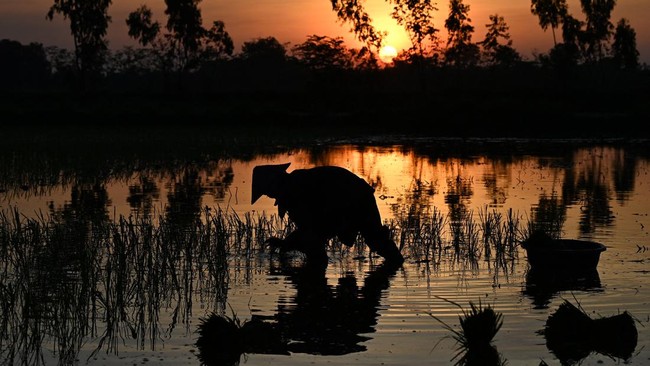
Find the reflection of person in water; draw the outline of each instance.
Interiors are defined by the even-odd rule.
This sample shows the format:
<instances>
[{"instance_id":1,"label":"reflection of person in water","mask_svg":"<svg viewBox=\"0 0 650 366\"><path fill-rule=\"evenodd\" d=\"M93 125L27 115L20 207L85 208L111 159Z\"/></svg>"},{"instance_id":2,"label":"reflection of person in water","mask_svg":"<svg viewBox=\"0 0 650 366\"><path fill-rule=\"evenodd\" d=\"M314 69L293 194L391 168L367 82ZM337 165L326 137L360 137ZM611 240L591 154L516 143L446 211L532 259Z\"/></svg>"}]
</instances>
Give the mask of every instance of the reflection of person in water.
<instances>
[{"instance_id":1,"label":"reflection of person in water","mask_svg":"<svg viewBox=\"0 0 650 366\"><path fill-rule=\"evenodd\" d=\"M289 340L289 351L303 353L329 355L337 355L363 351L366 347L360 344L370 338L360 335L374 332L374 328L377 323L378 313L382 292L389 288L390 280L395 274L398 267L386 262L370 271L364 280L363 286L358 288L356 278L350 275L340 278L336 286L328 285L323 266L313 265L308 262L305 266L294 268L285 265L282 270L296 286L297 292L292 302L280 304L275 318L282 334Z\"/></svg>"},{"instance_id":2,"label":"reflection of person in water","mask_svg":"<svg viewBox=\"0 0 650 366\"><path fill-rule=\"evenodd\" d=\"M199 351L198 356L203 365L237 365L242 354L248 353L286 354L301 353L324 355L339 355L362 351L366 349L361 343L371 338L360 335L375 332L382 292L389 288L390 281L399 267L389 262L384 262L369 272L362 287L358 287L354 276L341 277L335 287L327 284L325 269L319 261L307 261L301 266L292 266L284 260L278 272L287 276L296 285L296 296L289 302L279 302L278 311L274 316L261 320L255 317L240 327L235 326L230 319L214 314L202 321L198 328L199 337L196 343Z\"/></svg>"},{"instance_id":3,"label":"reflection of person in water","mask_svg":"<svg viewBox=\"0 0 650 366\"><path fill-rule=\"evenodd\" d=\"M374 193L374 188L361 178L344 168L333 166L321 166L308 169L297 169L287 174L286 170L290 164L285 164L256 166L253 170L252 183L252 204L263 195L274 198L281 218L286 213L296 226L296 230L289 234L285 239L273 238L269 239L270 244L279 247L281 251L300 250L315 258L326 259L326 248L327 240L336 237L344 244L350 246L354 244L358 233L362 235L369 248L387 260L399 264L405 260L391 237L388 227L382 224Z\"/></svg>"}]
</instances>

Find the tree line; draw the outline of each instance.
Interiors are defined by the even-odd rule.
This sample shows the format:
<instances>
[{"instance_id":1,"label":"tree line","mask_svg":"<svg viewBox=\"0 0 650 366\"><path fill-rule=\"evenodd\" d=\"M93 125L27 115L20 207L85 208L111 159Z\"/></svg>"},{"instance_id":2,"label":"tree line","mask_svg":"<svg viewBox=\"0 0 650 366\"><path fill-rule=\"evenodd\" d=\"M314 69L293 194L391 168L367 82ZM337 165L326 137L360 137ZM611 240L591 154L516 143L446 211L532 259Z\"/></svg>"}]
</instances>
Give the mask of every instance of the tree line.
<instances>
[{"instance_id":1,"label":"tree line","mask_svg":"<svg viewBox=\"0 0 650 366\"><path fill-rule=\"evenodd\" d=\"M508 26L503 16L496 13L490 15L485 38L477 43L472 40L475 28L469 15L470 7L461 0L449 0L447 17L443 22L448 35L445 43L439 36L440 29L434 25L433 12L438 10L436 1L431 0L385 0L393 6L391 15L406 31L411 41L411 47L403 51L399 59L409 63L417 59L426 59L429 63L460 66L493 65L509 65L522 59L518 52L513 49ZM626 18L619 19L615 27L610 19L617 0L580 0L581 10L586 20L580 21L571 14L566 0L531 0L530 12L538 17L540 25L544 31L551 27L555 46L547 54L539 56L540 61L558 65L574 65L607 62L621 68L639 68L639 53L636 47L636 32ZM358 0L330 0L340 20L351 25L351 30L363 43L380 47L385 35L375 29L372 24L372 20ZM558 43L555 32L559 27L562 31L562 42Z\"/></svg>"},{"instance_id":2,"label":"tree line","mask_svg":"<svg viewBox=\"0 0 650 366\"><path fill-rule=\"evenodd\" d=\"M251 77L264 78L263 73L280 69L299 77L304 74L379 70L386 67L378 58L378 51L383 45L386 33L378 32L360 0L331 0L332 8L341 22L350 25L350 30L365 45L359 49L346 46L343 38L311 34L304 42L291 47L271 36L244 42L238 54L223 21L216 20L204 28L198 0L165 0L166 24L156 21L152 10L144 4L130 13L125 20L128 27L128 35L138 42L139 47L127 47L113 51L109 50L106 34L112 19L107 13L112 0L55 0L47 13L48 20L60 15L69 22L74 48L70 50L33 43L26 45L10 40L0 40L0 72L6 73L7 86L34 85L44 80L70 86L83 91L94 88L109 79L118 85L120 80L155 75L163 88L181 88L187 80L236 70ZM514 47L506 20L497 13L491 14L485 28L485 36L479 41L473 40L476 30L470 17L470 6L461 0L449 0L447 18L443 21L448 37L442 40L432 14L438 10L437 3L431 0L386 0L391 6L391 16L406 30L412 46L401 51L388 68L445 69L507 69L529 64L564 71L580 67L605 66L612 69L638 69L640 65L635 31L627 19L623 18L614 25L610 18L617 0L579 0L586 21L579 20L570 13L566 0L531 0L531 12L538 17L541 29L551 28L554 45L548 53L536 55L533 62L526 61ZM560 40L556 34L556 30L561 30Z\"/></svg>"}]
</instances>

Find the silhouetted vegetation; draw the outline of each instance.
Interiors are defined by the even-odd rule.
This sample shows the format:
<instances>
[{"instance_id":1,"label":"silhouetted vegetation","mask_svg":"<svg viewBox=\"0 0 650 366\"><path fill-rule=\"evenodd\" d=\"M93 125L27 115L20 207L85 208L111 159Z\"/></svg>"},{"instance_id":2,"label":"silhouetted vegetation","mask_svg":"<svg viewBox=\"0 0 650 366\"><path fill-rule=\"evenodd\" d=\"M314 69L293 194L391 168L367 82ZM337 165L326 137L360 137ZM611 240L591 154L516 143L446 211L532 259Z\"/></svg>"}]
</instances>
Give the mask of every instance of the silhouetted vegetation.
<instances>
[{"instance_id":1,"label":"silhouetted vegetation","mask_svg":"<svg viewBox=\"0 0 650 366\"><path fill-rule=\"evenodd\" d=\"M289 355L288 344L276 324L264 321L258 317L248 320L241 321L233 311L232 317L214 312L208 316L201 319L197 329L198 337L196 344L199 351L198 356L202 366L230 366L239 365L241 356L248 353L280 354Z\"/></svg>"},{"instance_id":2,"label":"silhouetted vegetation","mask_svg":"<svg viewBox=\"0 0 650 366\"><path fill-rule=\"evenodd\" d=\"M457 353L450 361L456 360L454 366L476 366L480 365L491 366L505 366L507 363L500 354L492 343L494 337L503 325L503 314L495 311L489 304L484 307L479 297L478 305L471 301L469 303L469 309L465 309L459 304L449 300L443 299L459 308L462 314L458 316L460 325L459 331L431 313L428 314L438 321L448 330L452 333L452 338L457 342Z\"/></svg>"},{"instance_id":3,"label":"silhouetted vegetation","mask_svg":"<svg viewBox=\"0 0 650 366\"><path fill-rule=\"evenodd\" d=\"M360 2L352 1L331 1L337 16L367 45L359 49L347 47L342 38L310 34L303 43L288 45L271 36L245 41L238 53L223 21L215 20L209 29L203 28L199 0L167 1L165 26L155 20L146 3L127 15L128 34L142 46L110 51L105 36L110 19L106 14L110 1L75 7L75 1L56 1L48 13L49 19L59 13L69 20L75 42L75 51L35 44L24 45L8 40L1 41L2 73L0 112L8 123L100 125L108 124L145 125L183 121L183 125L216 124L224 129L261 127L263 132L276 127L294 131L319 129L329 132L344 128L351 133L424 133L439 136L520 136L559 137L638 136L635 123L647 120L650 72L639 64L635 30L627 19L621 19L615 28L609 19L615 2L580 1L586 22L574 19L564 1L532 0L531 11L539 16L542 28L562 29L562 40L550 50L528 59L516 51L505 18L491 13L483 41L471 40L476 28L471 24L470 7L459 0L451 0L444 25L450 36L442 47L432 13L437 9L435 2L391 0L393 17L408 33L413 46L385 65L377 56L384 35L376 30ZM596 122L602 123L602 128L590 128Z\"/></svg>"},{"instance_id":4,"label":"silhouetted vegetation","mask_svg":"<svg viewBox=\"0 0 650 366\"><path fill-rule=\"evenodd\" d=\"M521 57L517 51L512 46L512 41L509 32L509 28L503 17L496 14L489 16L491 23L485 25L488 30L484 39L481 43L485 57L486 62L490 65L506 67L510 67L521 61ZM505 41L505 44L500 43L501 40Z\"/></svg>"},{"instance_id":5,"label":"silhouetted vegetation","mask_svg":"<svg viewBox=\"0 0 650 366\"><path fill-rule=\"evenodd\" d=\"M414 1L390 0L394 7L391 16L396 20L398 24L403 26L407 33L413 46L405 52L401 57L402 59L425 60L430 57L435 57L436 53L439 49L438 30L434 25L432 12L438 10L435 3L431 1Z\"/></svg>"},{"instance_id":6,"label":"silhouetted vegetation","mask_svg":"<svg viewBox=\"0 0 650 366\"><path fill-rule=\"evenodd\" d=\"M636 69L639 65L639 53L636 47L636 31L632 28L627 19L623 18L617 23L612 46L612 52L615 64L620 67L631 69Z\"/></svg>"},{"instance_id":7,"label":"silhouetted vegetation","mask_svg":"<svg viewBox=\"0 0 650 366\"><path fill-rule=\"evenodd\" d=\"M20 42L4 39L0 41L0 76L4 91L14 91L27 90L35 88L40 88L49 83L52 72L51 67L55 60L48 61L46 51L42 45L37 43L31 43L23 46Z\"/></svg>"},{"instance_id":8,"label":"silhouetted vegetation","mask_svg":"<svg viewBox=\"0 0 650 366\"><path fill-rule=\"evenodd\" d=\"M162 35L160 24L152 20L153 13L145 4L130 14L126 21L129 28L129 36L135 39L144 47L151 45L150 51L155 57L155 68L166 77L173 77L171 88L182 91L186 73L199 69L202 65L219 60L232 54L234 49L233 41L225 30L225 24L221 21L214 21L210 29L203 28L202 23L201 11L198 7L199 0L168 0L165 12L168 17L166 28L168 32Z\"/></svg>"},{"instance_id":9,"label":"silhouetted vegetation","mask_svg":"<svg viewBox=\"0 0 650 366\"><path fill-rule=\"evenodd\" d=\"M474 30L469 14L470 6L462 2L462 0L450 0L449 7L449 15L445 22L445 27L448 32L447 48L444 53L446 63L453 66L462 67L472 67L478 64L480 52L478 45L472 42L472 37Z\"/></svg>"},{"instance_id":10,"label":"silhouetted vegetation","mask_svg":"<svg viewBox=\"0 0 650 366\"><path fill-rule=\"evenodd\" d=\"M47 214L28 219L21 210L0 210L0 299L1 315L0 340L4 345L0 357L8 363L36 364L54 346L58 353L51 356L67 364L81 358L118 354L126 342L142 349L174 336L174 329L197 326L192 314L193 296L200 296L213 313L198 330L203 339L199 357L204 363L239 360L241 353L285 353L285 340L290 338L289 352L330 355L363 352L381 314L381 292L387 289L396 268L378 267L364 278L364 286L357 286L354 276L341 275L337 286L326 283L322 265L291 266L304 258L297 255L279 264L264 242L271 236L286 238L293 229L292 224L274 215L238 214L200 203L206 194L222 197L234 181L228 158L236 156L242 159L257 153L287 151L287 145L261 146L249 150L246 145L255 141L220 140L212 135L199 140L193 132L187 142L169 149L170 141L157 134L118 134L123 139L103 140L107 137L62 132L33 144L28 136L20 136L0 148L0 192L10 197L38 196L63 185L70 196L61 207L50 206ZM566 142L452 139L412 147L422 159L458 158L461 163L486 159L487 164L527 160L544 167L552 166L557 175L566 176L558 196L539 193L539 203L531 208L531 222L522 222L520 214L511 210L503 213L486 206L476 214L469 207L478 183L462 172L438 184L414 177L402 204L394 207L395 219L388 222L392 238L402 246L409 267L441 273L447 265L471 273L485 263L497 289L500 275L515 276L520 241L528 228L541 227L558 234L565 230L566 206L584 202L580 225L585 234L612 224L604 192L613 191L622 200L634 193L637 160L649 156L647 143L626 143L629 149L589 148L593 141ZM236 315L225 317L232 280L255 268L289 278L297 293L269 316L238 323ZM449 328L461 341L456 360L462 364L505 364L505 360L490 342L501 326L501 315L479 302L461 314L461 329ZM583 278L554 278L529 271L524 292L541 309L560 291L601 291L598 273L589 273ZM129 186L128 201L134 215L112 219L108 186L132 176L136 172L141 180ZM332 258L355 266L375 260L360 238L352 248L334 240L327 244ZM635 349L627 343L621 348L590 349L627 359ZM432 195L442 194L450 215L444 215L431 204ZM318 140L312 147L309 163L317 163L326 150ZM150 201L165 191L169 205L157 211ZM616 163L604 164L598 159L580 159L581 153L590 156L608 155ZM221 326L227 333L211 333L207 326ZM234 351L224 361L217 352L230 349ZM163 187L158 178L166 174L171 177ZM615 187L607 186L602 177L614 179ZM217 342L232 334L224 348Z\"/></svg>"},{"instance_id":11,"label":"silhouetted vegetation","mask_svg":"<svg viewBox=\"0 0 650 366\"><path fill-rule=\"evenodd\" d=\"M560 359L561 365L574 365L590 354L596 352L614 359L619 359L624 362L632 356L636 348L638 335L634 318L627 310L611 316L600 316L594 319L589 316L578 302L577 306L566 300L548 318L544 328L540 333L545 336L547 348Z\"/></svg>"},{"instance_id":12,"label":"silhouetted vegetation","mask_svg":"<svg viewBox=\"0 0 650 366\"><path fill-rule=\"evenodd\" d=\"M108 49L108 42L105 38L111 18L107 13L112 0L95 0L91 1L79 0L55 0L47 13L47 19L52 20L55 14L60 14L70 22L70 30L74 41L75 69L77 73L81 91L86 92L87 82L93 79L99 75L104 61L103 57Z\"/></svg>"},{"instance_id":13,"label":"silhouetted vegetation","mask_svg":"<svg viewBox=\"0 0 650 366\"><path fill-rule=\"evenodd\" d=\"M232 317L225 316L232 267L249 270L253 264L273 259L264 242L271 236L286 237L294 224L275 215L240 215L215 207L192 207L192 199L182 191L197 185L182 180L174 190L174 204L159 213L129 216L112 219L107 215L105 190L99 185L74 188L73 200L63 208L32 218L25 217L18 209L0 211L0 268L1 312L0 342L8 346L0 354L5 363L40 364L47 344L59 344L60 352L54 356L62 363L69 363L77 359L86 339L100 328L103 332L96 335L89 359L100 353L117 354L122 337L129 337L142 347L170 334L178 326L190 327L192 296L198 294L216 310L198 326L200 357L207 365L224 361L235 364L243 352L284 354L288 351L315 354L344 354L366 350L361 344L376 325L382 296L399 267L388 261L373 267L365 279L363 287L357 287L354 276L341 277L338 287L328 286L324 267L318 262L307 261L297 266L291 261L280 261L279 274L287 275L296 286L295 306L280 306L272 324L256 319L241 322L234 312ZM489 342L501 325L499 313L476 324L469 318L463 333L470 350L483 350L483 341ZM354 250L333 240L327 248L345 261L360 261L358 254L369 253L359 239ZM436 250L438 254L460 262L470 259ZM480 304L466 316L471 318L490 309L483 309ZM161 315L168 311L175 313L165 328Z\"/></svg>"},{"instance_id":14,"label":"silhouetted vegetation","mask_svg":"<svg viewBox=\"0 0 650 366\"><path fill-rule=\"evenodd\" d=\"M567 11L567 5L566 0L531 0L531 13L539 17L539 24L545 32L550 25L552 31L554 44L555 47L557 43L555 30L557 29L562 20L563 16L565 16Z\"/></svg>"}]
</instances>

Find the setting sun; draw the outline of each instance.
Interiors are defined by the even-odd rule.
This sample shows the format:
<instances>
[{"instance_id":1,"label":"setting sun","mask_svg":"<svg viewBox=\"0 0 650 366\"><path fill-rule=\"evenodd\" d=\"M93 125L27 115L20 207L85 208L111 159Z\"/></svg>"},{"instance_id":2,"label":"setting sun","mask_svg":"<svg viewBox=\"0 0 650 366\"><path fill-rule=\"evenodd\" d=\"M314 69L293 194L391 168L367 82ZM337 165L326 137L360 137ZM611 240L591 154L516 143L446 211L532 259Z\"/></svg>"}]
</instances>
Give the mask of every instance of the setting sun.
<instances>
[{"instance_id":1,"label":"setting sun","mask_svg":"<svg viewBox=\"0 0 650 366\"><path fill-rule=\"evenodd\" d=\"M386 63L390 63L397 55L397 51L395 47L388 45L386 45L381 48L379 52L379 56L382 61Z\"/></svg>"}]
</instances>

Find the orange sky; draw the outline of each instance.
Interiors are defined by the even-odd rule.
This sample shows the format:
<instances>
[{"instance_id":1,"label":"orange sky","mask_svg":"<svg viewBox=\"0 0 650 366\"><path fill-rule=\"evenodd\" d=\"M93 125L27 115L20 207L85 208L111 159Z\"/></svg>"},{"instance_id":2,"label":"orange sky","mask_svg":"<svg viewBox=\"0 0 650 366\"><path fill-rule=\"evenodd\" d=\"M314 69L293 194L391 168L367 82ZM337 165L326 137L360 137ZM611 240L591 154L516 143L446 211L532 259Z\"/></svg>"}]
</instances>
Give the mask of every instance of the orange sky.
<instances>
[{"instance_id":1,"label":"orange sky","mask_svg":"<svg viewBox=\"0 0 650 366\"><path fill-rule=\"evenodd\" d=\"M352 42L353 38L347 25L341 25L331 8L330 0L203 0L200 5L205 26L216 20L223 20L237 48L244 42L259 37L273 36L283 43L287 43L291 46L303 42L307 36L312 34L344 37ZM527 59L532 59L534 54L547 52L552 46L552 35L550 30L542 31L535 16L530 14L530 0L464 0L470 7L470 17L475 28L474 41L481 41L485 34L485 25L490 14L499 13L509 25L514 47ZM50 46L72 47L72 42L67 23L59 16L52 22L46 20L45 15L53 0L0 0L0 37L19 41L23 43L37 42ZM628 18L637 34L637 47L641 54L641 61L650 64L650 0L619 0L611 20L614 24L622 17ZM109 12L113 19L109 29L110 48L114 49L129 45L137 45L128 37L125 22L127 15L141 4L146 4L153 9L155 17L164 25L164 0L114 0ZM366 0L366 6L378 28L389 32L387 43L399 49L409 45L405 35L389 17L390 8L385 0ZM434 16L434 25L441 30L444 40L444 21L448 12L448 1L442 0L438 2L439 11ZM578 0L568 0L570 13L579 19L583 19ZM359 44L351 43L354 48Z\"/></svg>"}]
</instances>

